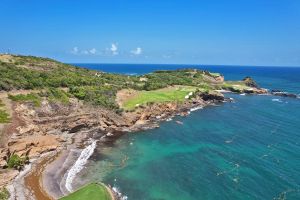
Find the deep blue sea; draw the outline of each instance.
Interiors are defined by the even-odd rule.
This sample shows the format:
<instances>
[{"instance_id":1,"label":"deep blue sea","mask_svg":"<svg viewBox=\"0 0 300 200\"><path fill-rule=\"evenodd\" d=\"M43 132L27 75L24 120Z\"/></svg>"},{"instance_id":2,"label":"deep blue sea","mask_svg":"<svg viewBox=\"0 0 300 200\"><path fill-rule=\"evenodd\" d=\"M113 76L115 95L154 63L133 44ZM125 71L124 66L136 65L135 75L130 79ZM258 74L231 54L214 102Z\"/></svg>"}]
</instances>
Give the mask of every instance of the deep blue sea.
<instances>
[{"instance_id":1,"label":"deep blue sea","mask_svg":"<svg viewBox=\"0 0 300 200\"><path fill-rule=\"evenodd\" d=\"M131 200L187 200L260 199L264 200L283 199L300 199L300 99L270 96L225 94L235 99L235 103L223 103L216 106L210 106L192 113L186 117L178 117L171 121L161 123L160 128L136 133L127 134L108 147L98 146L85 169L80 174L78 182L101 181L116 187ZM226 80L239 80L247 76L253 77L262 88L277 89L300 94L300 68L278 67L249 67L227 66L163 65L149 65L85 64L76 64L88 68L117 73L134 74L140 74L162 69L173 69L190 67L199 68L222 73ZM176 124L175 120L183 121L183 125Z\"/></svg>"}]
</instances>

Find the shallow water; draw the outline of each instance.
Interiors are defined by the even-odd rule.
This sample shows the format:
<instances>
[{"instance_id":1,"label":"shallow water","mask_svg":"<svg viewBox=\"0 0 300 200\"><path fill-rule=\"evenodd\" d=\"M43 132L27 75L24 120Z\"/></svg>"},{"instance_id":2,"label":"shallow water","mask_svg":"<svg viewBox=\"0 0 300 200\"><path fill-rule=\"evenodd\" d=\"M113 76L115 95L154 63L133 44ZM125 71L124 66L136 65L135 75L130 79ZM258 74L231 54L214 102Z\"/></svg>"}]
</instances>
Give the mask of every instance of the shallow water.
<instances>
[{"instance_id":1,"label":"shallow water","mask_svg":"<svg viewBox=\"0 0 300 200\"><path fill-rule=\"evenodd\" d=\"M131 200L152 199L192 200L207 199L300 199L300 99L285 98L270 96L259 96L226 94L235 99L235 103L224 103L216 106L212 106L192 112L188 117L178 117L171 121L162 123L160 128L152 130L125 135L111 147L98 147L87 166L76 180L80 183L88 181L100 181L118 187L121 192ZM235 68L216 67L214 71L220 71L231 79L240 79L247 75L254 77L262 87L280 89L300 94L300 68L291 69L267 68L255 70ZM177 124L175 120L183 121L183 125Z\"/></svg>"}]
</instances>

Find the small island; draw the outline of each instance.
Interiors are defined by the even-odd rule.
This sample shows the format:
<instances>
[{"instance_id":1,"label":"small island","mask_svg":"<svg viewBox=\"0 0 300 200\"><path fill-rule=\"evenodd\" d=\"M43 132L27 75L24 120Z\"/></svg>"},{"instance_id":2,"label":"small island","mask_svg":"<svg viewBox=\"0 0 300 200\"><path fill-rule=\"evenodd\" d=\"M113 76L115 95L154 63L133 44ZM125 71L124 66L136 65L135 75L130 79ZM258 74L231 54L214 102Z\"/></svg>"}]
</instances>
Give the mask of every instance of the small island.
<instances>
[{"instance_id":1,"label":"small island","mask_svg":"<svg viewBox=\"0 0 300 200\"><path fill-rule=\"evenodd\" d=\"M58 190L53 183L51 187L44 184L43 172L49 164L57 162L67 154L70 148L85 148L85 142L92 138L99 145L114 141L122 135L131 132L159 127L159 122L172 119L176 115L186 116L192 111L206 106L231 100L224 97L223 92L229 92L253 94L268 94L267 90L258 87L254 80L248 77L240 81L227 81L221 74L204 70L192 69L168 70L156 71L148 74L127 76L129 75L108 73L76 67L47 58L2 54L0 58L0 186L0 193L7 196L12 195L17 198L26 198L28 191L38 199L82 199L81 194L87 199L92 200L95 193L88 195L89 191L97 191L102 194L104 199L118 198L118 194L113 189L100 184L90 184L76 191L72 188L64 191ZM70 169L60 169L53 165L51 170L62 175ZM74 174L67 180L71 185ZM86 153L90 155L93 151L88 149ZM69 196L63 197L71 192L75 192ZM51 177L46 179L51 182ZM75 175L79 172L74 170Z\"/></svg>"}]
</instances>

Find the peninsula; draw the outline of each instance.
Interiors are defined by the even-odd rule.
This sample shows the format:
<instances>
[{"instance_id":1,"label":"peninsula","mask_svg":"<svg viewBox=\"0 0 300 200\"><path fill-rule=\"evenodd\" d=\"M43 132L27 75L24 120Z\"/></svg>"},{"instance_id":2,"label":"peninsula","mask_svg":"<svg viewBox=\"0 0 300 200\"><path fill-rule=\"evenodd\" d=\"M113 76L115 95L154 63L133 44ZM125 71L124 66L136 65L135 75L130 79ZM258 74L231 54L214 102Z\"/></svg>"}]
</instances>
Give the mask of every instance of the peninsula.
<instances>
[{"instance_id":1,"label":"peninsula","mask_svg":"<svg viewBox=\"0 0 300 200\"><path fill-rule=\"evenodd\" d=\"M160 121L168 120L177 115L185 116L194 110L213 104L231 100L225 98L222 92L227 91L239 93L258 94L268 94L267 90L258 87L256 83L249 76L240 81L226 81L221 74L198 69L184 69L169 71L157 71L147 74L130 76L126 75L108 73L77 67L46 58L3 54L0 59L0 193L6 198L13 196L17 198L28 197L35 199L55 199L60 198L73 192L72 182L77 171L66 181L66 188L62 189L57 185L57 181L51 180L51 176L41 176L48 165L52 164L50 171L55 171L57 177L71 171L70 168L64 169L54 163L65 158L72 148L84 148L88 144L94 143L100 145L111 142L126 133L158 127ZM108 187L108 194L117 199L119 194ZM44 178L52 184L44 184ZM93 151L86 151L88 156ZM104 188L93 185L93 188ZM65 199L75 199L70 196Z\"/></svg>"}]
</instances>

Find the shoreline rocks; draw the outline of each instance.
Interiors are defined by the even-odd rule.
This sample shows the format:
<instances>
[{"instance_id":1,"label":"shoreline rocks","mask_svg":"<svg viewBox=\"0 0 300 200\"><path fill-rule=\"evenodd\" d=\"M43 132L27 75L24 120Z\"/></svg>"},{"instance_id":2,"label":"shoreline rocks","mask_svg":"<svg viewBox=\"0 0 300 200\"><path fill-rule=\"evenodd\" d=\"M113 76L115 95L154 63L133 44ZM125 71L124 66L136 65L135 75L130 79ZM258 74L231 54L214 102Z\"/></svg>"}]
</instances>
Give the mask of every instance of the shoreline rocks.
<instances>
[{"instance_id":1,"label":"shoreline rocks","mask_svg":"<svg viewBox=\"0 0 300 200\"><path fill-rule=\"evenodd\" d=\"M271 90L271 92L270 92L272 95L286 97L295 98L299 98L299 96L295 94L286 92L279 90Z\"/></svg>"},{"instance_id":2,"label":"shoreline rocks","mask_svg":"<svg viewBox=\"0 0 300 200\"><path fill-rule=\"evenodd\" d=\"M13 109L17 124L13 121L7 128L9 132L9 139L4 147L0 149L0 168L4 168L6 164L5 157L9 151L20 156L29 156L29 160L39 159L44 154L53 151L65 149L72 144L75 147L82 147L82 142L89 138L94 138L101 139L102 142L110 142L115 140L127 132L133 132L151 129L159 127L159 122L167 120L177 115L185 116L189 114L191 108L200 106L203 107L212 103L224 101L224 96L220 93L213 93L215 94L196 95L192 98L181 103L177 102L171 102L151 104L137 108L134 112L125 112L121 115L102 108L96 108L84 105L76 99L72 99L69 105L64 105L57 103L53 103L43 100L41 107L35 107L29 103L16 103ZM0 174L10 174L11 180L19 174L17 170L15 173L8 173L12 169L0 170ZM9 181L0 181L0 186L6 185Z\"/></svg>"}]
</instances>

